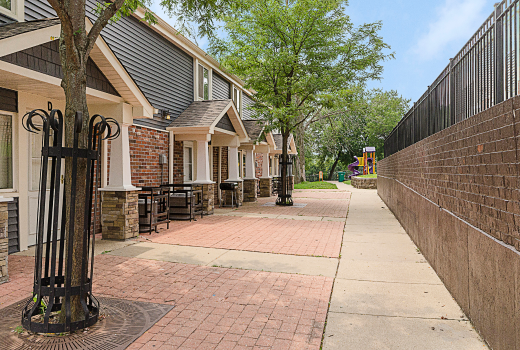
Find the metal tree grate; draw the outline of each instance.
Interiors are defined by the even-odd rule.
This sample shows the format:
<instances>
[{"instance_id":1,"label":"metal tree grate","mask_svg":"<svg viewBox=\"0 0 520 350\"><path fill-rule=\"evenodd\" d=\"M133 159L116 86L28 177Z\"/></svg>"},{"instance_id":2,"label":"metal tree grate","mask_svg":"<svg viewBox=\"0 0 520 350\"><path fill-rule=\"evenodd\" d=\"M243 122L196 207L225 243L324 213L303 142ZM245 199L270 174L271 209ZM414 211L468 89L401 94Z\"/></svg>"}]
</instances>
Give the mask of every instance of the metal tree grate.
<instances>
[{"instance_id":1,"label":"metal tree grate","mask_svg":"<svg viewBox=\"0 0 520 350\"><path fill-rule=\"evenodd\" d=\"M70 335L47 337L30 333L19 334L12 331L20 324L19 315L27 301L18 302L0 310L0 350L46 350L50 349L57 350L121 350L126 348L170 311L174 306L108 298L100 298L101 314L105 314L106 318L93 326L86 332L78 331Z\"/></svg>"}]
</instances>

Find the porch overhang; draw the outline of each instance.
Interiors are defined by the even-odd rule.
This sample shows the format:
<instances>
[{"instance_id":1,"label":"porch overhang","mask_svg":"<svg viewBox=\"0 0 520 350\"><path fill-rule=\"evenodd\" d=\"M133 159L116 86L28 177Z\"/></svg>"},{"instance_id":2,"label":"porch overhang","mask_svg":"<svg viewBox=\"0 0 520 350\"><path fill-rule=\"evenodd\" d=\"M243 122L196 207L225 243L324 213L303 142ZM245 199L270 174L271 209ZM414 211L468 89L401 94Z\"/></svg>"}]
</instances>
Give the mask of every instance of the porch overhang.
<instances>
[{"instance_id":1,"label":"porch overhang","mask_svg":"<svg viewBox=\"0 0 520 350\"><path fill-rule=\"evenodd\" d=\"M230 138L237 138L240 143L250 142L250 140L245 127L240 118L232 100L216 100L212 101L195 101L174 121L166 129L176 136L176 140L193 140L194 135L216 135L227 136ZM220 125L221 120L226 116L229 118L232 128L226 129Z\"/></svg>"},{"instance_id":2,"label":"porch overhang","mask_svg":"<svg viewBox=\"0 0 520 350\"><path fill-rule=\"evenodd\" d=\"M90 56L94 62L114 87L120 96L113 95L102 91L87 87L87 104L113 104L128 103L132 108L132 116L137 117L153 118L153 108L100 36L96 41ZM61 26L58 19L43 20L15 23L0 27L0 54L4 56L28 49L58 39L60 35ZM31 94L39 95L50 99L65 100L65 95L61 86L61 78L49 75L4 61L0 61L0 74L2 78L0 82L1 87ZM86 18L87 32L92 26L91 22Z\"/></svg>"}]
</instances>

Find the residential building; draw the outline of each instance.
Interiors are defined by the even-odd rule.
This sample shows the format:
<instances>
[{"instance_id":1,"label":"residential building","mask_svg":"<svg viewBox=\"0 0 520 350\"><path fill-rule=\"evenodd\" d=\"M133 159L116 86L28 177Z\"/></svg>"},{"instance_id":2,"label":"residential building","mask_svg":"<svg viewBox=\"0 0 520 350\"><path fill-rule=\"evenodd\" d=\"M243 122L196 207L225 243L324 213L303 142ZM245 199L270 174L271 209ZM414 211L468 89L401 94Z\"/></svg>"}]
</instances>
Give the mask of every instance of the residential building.
<instances>
[{"instance_id":1,"label":"residential building","mask_svg":"<svg viewBox=\"0 0 520 350\"><path fill-rule=\"evenodd\" d=\"M222 69L219 63L161 19L153 26L141 21L145 13L139 9L135 14L108 25L101 33L89 58L87 73L87 100L90 114L98 114L116 119L122 128L120 138L102 143L102 200L107 202L116 198L126 206L136 199L135 193L143 186L156 186L166 183L197 183L204 187L206 194L204 208L207 213L212 213L215 200L219 198L219 182L231 181L240 183L240 200L255 201L257 192L267 196L271 190L257 190L257 185L270 187L270 176L277 173L276 154L280 152L272 133L264 133L262 127L253 118L253 113L247 107L254 103L252 91L244 89L244 81ZM65 98L60 83L63 76L58 49L60 22L46 0L11 0L6 2L10 8L0 6L0 141L0 187L0 197L13 198L10 207L9 245L11 252L23 250L36 243L36 220L40 163L41 135L28 133L22 126L22 118L29 111L36 109L65 109ZM105 238L126 239L136 235L135 227L123 227L118 222L127 222L128 214L122 209L116 219L105 214L101 208L101 229ZM93 26L95 1L87 0L87 31ZM296 153L293 142L291 152Z\"/></svg>"}]
</instances>

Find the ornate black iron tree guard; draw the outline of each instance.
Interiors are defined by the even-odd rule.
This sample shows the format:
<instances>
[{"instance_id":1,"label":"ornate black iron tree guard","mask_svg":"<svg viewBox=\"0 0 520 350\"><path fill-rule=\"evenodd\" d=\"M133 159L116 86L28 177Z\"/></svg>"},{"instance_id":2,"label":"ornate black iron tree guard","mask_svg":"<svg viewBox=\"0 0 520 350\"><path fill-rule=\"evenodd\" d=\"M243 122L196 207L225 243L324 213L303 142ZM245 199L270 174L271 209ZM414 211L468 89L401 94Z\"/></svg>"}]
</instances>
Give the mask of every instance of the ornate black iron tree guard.
<instances>
[{"instance_id":1,"label":"ornate black iron tree guard","mask_svg":"<svg viewBox=\"0 0 520 350\"><path fill-rule=\"evenodd\" d=\"M82 114L78 111L75 116L75 130L72 148L63 147L65 125L62 112L56 109L49 112L37 108L23 116L22 125L28 131L33 133L42 132L42 145L37 226L37 239L33 289L34 299L28 302L22 313L22 324L24 328L36 333L61 333L86 328L96 323L99 315L99 303L92 293L92 283L94 256L95 230L97 223L98 191L101 174L100 150L102 140L117 138L121 130L116 120L97 115L91 117L89 124L87 149L79 148L79 139L82 127ZM70 239L65 240L67 205L69 209L68 231L74 233L75 223L76 191L79 186L86 186L81 277L80 285L72 285L72 270L74 234L70 234ZM70 198L66 198L66 191L61 191L61 181L62 161L67 157L72 163L72 176ZM84 314L84 319L77 321L71 321L71 301L72 297L79 297ZM77 183L78 161L81 157L87 162L85 183ZM65 323L49 322L51 313L62 310L63 305L65 312ZM47 199L47 183L49 169L50 175L49 195ZM35 117L42 120L40 125L35 123ZM58 238L58 226L62 237ZM46 243L44 255L44 239ZM62 207L60 216L60 203Z\"/></svg>"},{"instance_id":2,"label":"ornate black iron tree guard","mask_svg":"<svg viewBox=\"0 0 520 350\"><path fill-rule=\"evenodd\" d=\"M280 157L279 164L279 169L283 169L283 166L286 165L286 173L285 180L281 175L279 179L280 182L278 194L278 198L276 200L276 205L286 206L290 206L294 205L292 195L292 188L289 179L292 175L293 158L289 155L287 155L287 160L284 164L283 157ZM282 189L284 185L286 189L285 195L284 196Z\"/></svg>"}]
</instances>

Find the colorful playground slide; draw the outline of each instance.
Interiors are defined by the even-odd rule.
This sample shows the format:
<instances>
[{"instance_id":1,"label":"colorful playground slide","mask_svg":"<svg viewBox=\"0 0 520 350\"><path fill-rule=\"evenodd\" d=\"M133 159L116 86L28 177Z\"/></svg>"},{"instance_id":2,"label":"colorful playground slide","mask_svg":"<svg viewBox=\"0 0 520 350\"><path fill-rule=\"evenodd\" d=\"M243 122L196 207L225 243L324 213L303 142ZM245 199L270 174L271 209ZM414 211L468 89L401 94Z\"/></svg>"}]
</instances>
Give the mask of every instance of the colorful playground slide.
<instances>
[{"instance_id":1,"label":"colorful playground slide","mask_svg":"<svg viewBox=\"0 0 520 350\"><path fill-rule=\"evenodd\" d=\"M354 157L356 160L355 162L348 165L348 169L353 173L348 177L351 178L352 176L356 176L361 174L357 169L357 168L359 165L359 161L358 157L354 156Z\"/></svg>"}]
</instances>

